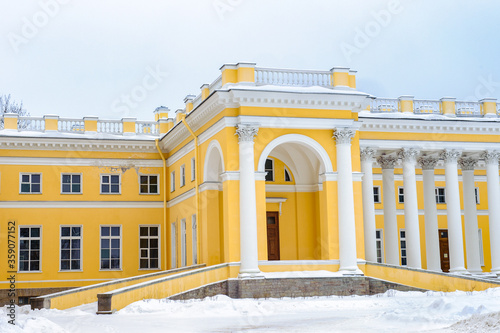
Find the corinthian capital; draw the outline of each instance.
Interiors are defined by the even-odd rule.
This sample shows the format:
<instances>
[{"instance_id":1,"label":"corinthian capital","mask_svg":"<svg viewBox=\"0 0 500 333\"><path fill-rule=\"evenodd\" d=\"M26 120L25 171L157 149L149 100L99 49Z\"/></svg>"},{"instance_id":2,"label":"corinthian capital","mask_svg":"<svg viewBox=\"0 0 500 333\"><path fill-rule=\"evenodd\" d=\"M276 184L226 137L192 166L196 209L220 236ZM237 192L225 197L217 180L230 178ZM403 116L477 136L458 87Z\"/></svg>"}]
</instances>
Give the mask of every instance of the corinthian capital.
<instances>
[{"instance_id":1,"label":"corinthian capital","mask_svg":"<svg viewBox=\"0 0 500 333\"><path fill-rule=\"evenodd\" d=\"M488 164L498 164L500 156L500 153L496 151L486 151L482 153L480 157L485 160L485 163Z\"/></svg>"},{"instance_id":2,"label":"corinthian capital","mask_svg":"<svg viewBox=\"0 0 500 333\"><path fill-rule=\"evenodd\" d=\"M396 157L388 155L382 155L377 158L377 162L378 162L382 169L394 169L394 167L398 159Z\"/></svg>"},{"instance_id":3,"label":"corinthian capital","mask_svg":"<svg viewBox=\"0 0 500 333\"><path fill-rule=\"evenodd\" d=\"M474 158L470 157L463 157L459 159L458 162L462 170L474 170L474 169L478 162L478 160Z\"/></svg>"},{"instance_id":4,"label":"corinthian capital","mask_svg":"<svg viewBox=\"0 0 500 333\"><path fill-rule=\"evenodd\" d=\"M337 145L338 144L349 144L351 143L351 139L355 136L355 131L349 128L336 128L334 131L333 136L336 140Z\"/></svg>"},{"instance_id":5,"label":"corinthian capital","mask_svg":"<svg viewBox=\"0 0 500 333\"><path fill-rule=\"evenodd\" d=\"M366 148L361 148L360 153L362 162L363 161L369 161L371 162L373 158L376 153L376 150L373 148L368 147Z\"/></svg>"},{"instance_id":6,"label":"corinthian capital","mask_svg":"<svg viewBox=\"0 0 500 333\"><path fill-rule=\"evenodd\" d=\"M425 170L434 170L435 167L438 161L438 158L431 156L423 156L418 158L418 162L424 171Z\"/></svg>"},{"instance_id":7,"label":"corinthian capital","mask_svg":"<svg viewBox=\"0 0 500 333\"><path fill-rule=\"evenodd\" d=\"M402 159L405 162L409 162L416 163L417 156L419 155L419 151L413 148L402 148L398 153L398 157Z\"/></svg>"},{"instance_id":8,"label":"corinthian capital","mask_svg":"<svg viewBox=\"0 0 500 333\"><path fill-rule=\"evenodd\" d=\"M239 142L252 142L254 141L254 137L256 136L258 132L258 128L256 125L248 124L238 124L237 127L235 136L237 134L239 138Z\"/></svg>"},{"instance_id":9,"label":"corinthian capital","mask_svg":"<svg viewBox=\"0 0 500 333\"><path fill-rule=\"evenodd\" d=\"M444 163L456 162L461 155L461 152L456 150L452 150L446 149L440 153L440 158L444 160L446 162Z\"/></svg>"}]
</instances>

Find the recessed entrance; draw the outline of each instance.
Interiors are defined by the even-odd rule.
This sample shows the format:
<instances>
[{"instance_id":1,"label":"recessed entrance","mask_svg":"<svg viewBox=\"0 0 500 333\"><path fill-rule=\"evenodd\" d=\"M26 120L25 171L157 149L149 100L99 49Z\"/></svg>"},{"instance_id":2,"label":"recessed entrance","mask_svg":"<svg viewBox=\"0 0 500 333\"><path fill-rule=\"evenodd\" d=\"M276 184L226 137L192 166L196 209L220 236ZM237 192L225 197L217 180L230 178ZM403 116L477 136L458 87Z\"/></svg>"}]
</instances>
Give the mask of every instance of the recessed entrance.
<instances>
[{"instance_id":1,"label":"recessed entrance","mask_svg":"<svg viewBox=\"0 0 500 333\"><path fill-rule=\"evenodd\" d=\"M268 256L268 260L280 260L280 255L279 232L279 212L267 212L267 234Z\"/></svg>"},{"instance_id":2,"label":"recessed entrance","mask_svg":"<svg viewBox=\"0 0 500 333\"><path fill-rule=\"evenodd\" d=\"M448 237L448 230L446 229L439 229L439 240L440 254L441 270L444 272L449 272L450 268L449 248Z\"/></svg>"}]
</instances>

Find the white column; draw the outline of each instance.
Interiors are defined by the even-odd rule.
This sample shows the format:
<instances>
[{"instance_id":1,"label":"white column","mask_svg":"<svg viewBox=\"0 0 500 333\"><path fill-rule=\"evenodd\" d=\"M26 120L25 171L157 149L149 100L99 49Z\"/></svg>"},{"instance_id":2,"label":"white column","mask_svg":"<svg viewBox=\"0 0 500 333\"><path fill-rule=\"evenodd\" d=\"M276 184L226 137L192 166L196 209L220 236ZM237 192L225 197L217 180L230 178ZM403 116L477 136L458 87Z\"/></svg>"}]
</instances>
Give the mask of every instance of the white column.
<instances>
[{"instance_id":1,"label":"white column","mask_svg":"<svg viewBox=\"0 0 500 333\"><path fill-rule=\"evenodd\" d=\"M383 189L383 206L384 216L385 250L386 263L394 265L400 265L399 244L396 210L394 176L394 167L397 160L394 156L386 155L378 156L377 162L382 167Z\"/></svg>"},{"instance_id":2,"label":"white column","mask_svg":"<svg viewBox=\"0 0 500 333\"><path fill-rule=\"evenodd\" d=\"M335 130L333 135L336 140L337 166L338 180L337 179L338 193L338 209L339 231L339 252L340 266L339 271L348 274L357 274L361 272L358 268L357 264L356 241L355 219L354 210L354 199L352 173L351 152L351 140L356 132L348 128L339 128Z\"/></svg>"},{"instance_id":3,"label":"white column","mask_svg":"<svg viewBox=\"0 0 500 333\"><path fill-rule=\"evenodd\" d=\"M463 239L461 213L458 180L458 175L457 160L461 153L455 150L444 150L440 156L444 160L445 166L446 195L445 196L447 208L447 217L449 241L450 259L450 273L467 273L464 263L464 258Z\"/></svg>"},{"instance_id":4,"label":"white column","mask_svg":"<svg viewBox=\"0 0 500 333\"><path fill-rule=\"evenodd\" d=\"M402 159L403 169L404 202L405 224L407 248L408 267L417 268L421 268L420 234L419 229L418 203L417 194L415 169L416 161L419 151L412 148L403 148L398 152L398 156Z\"/></svg>"},{"instance_id":5,"label":"white column","mask_svg":"<svg viewBox=\"0 0 500 333\"><path fill-rule=\"evenodd\" d=\"M376 152L373 148L363 148L361 151L361 172L363 173L362 184L363 213L364 225L364 233L365 255L367 261L377 262L376 241L376 232L375 213L374 204L373 181L373 157Z\"/></svg>"},{"instance_id":6,"label":"white column","mask_svg":"<svg viewBox=\"0 0 500 333\"><path fill-rule=\"evenodd\" d=\"M474 177L474 169L478 161L479 160L469 157L462 157L459 161L462 170L463 184L463 197L464 211L465 233L467 264L467 270L471 273L475 274L483 272L482 271L480 264L478 225L476 203Z\"/></svg>"},{"instance_id":7,"label":"white column","mask_svg":"<svg viewBox=\"0 0 500 333\"><path fill-rule=\"evenodd\" d=\"M500 181L498 164L500 153L492 151L486 151L481 156L485 161L486 165L487 181L488 208L491 254L492 267L491 272L500 275L500 185Z\"/></svg>"},{"instance_id":8,"label":"white column","mask_svg":"<svg viewBox=\"0 0 500 333\"><path fill-rule=\"evenodd\" d=\"M424 156L417 159L422 168L423 178L424 204L425 230L426 252L427 270L441 272L440 254L438 230L438 224L435 191L435 182L434 169L438 159L431 156Z\"/></svg>"},{"instance_id":9,"label":"white column","mask_svg":"<svg viewBox=\"0 0 500 333\"><path fill-rule=\"evenodd\" d=\"M257 227L255 175L254 158L254 137L258 131L258 127L250 124L239 124L236 129L236 133L239 137L239 149L240 185L239 193L240 199L240 259L241 263L239 275L240 278L245 278L260 277L261 273L258 264Z\"/></svg>"}]
</instances>

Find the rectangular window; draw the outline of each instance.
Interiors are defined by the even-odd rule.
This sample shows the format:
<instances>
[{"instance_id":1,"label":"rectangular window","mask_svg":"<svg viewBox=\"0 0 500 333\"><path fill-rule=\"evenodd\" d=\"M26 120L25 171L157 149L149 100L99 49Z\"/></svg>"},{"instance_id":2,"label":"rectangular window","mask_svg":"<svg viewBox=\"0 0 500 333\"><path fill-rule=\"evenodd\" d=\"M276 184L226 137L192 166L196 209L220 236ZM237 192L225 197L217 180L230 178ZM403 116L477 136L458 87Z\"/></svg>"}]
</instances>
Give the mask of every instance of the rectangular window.
<instances>
[{"instance_id":1,"label":"rectangular window","mask_svg":"<svg viewBox=\"0 0 500 333\"><path fill-rule=\"evenodd\" d=\"M196 215L192 215L192 249L193 261L193 265L195 265L198 263L197 258L197 224Z\"/></svg>"},{"instance_id":2,"label":"rectangular window","mask_svg":"<svg viewBox=\"0 0 500 333\"><path fill-rule=\"evenodd\" d=\"M176 238L177 234L176 229L176 223L174 222L175 223L171 223L171 269L173 269L177 267L177 245Z\"/></svg>"},{"instance_id":3,"label":"rectangular window","mask_svg":"<svg viewBox=\"0 0 500 333\"><path fill-rule=\"evenodd\" d=\"M475 187L475 196L476 204L480 204L479 192L479 188Z\"/></svg>"},{"instance_id":4,"label":"rectangular window","mask_svg":"<svg viewBox=\"0 0 500 333\"><path fill-rule=\"evenodd\" d=\"M186 232L186 221L187 220L183 219L181 221L181 267L183 267L187 266L186 246L186 239L187 241Z\"/></svg>"},{"instance_id":5,"label":"rectangular window","mask_svg":"<svg viewBox=\"0 0 500 333\"><path fill-rule=\"evenodd\" d=\"M436 202L438 204L444 204L446 203L445 192L445 188L441 187L437 187L439 188L435 188Z\"/></svg>"},{"instance_id":6,"label":"rectangular window","mask_svg":"<svg viewBox=\"0 0 500 333\"><path fill-rule=\"evenodd\" d=\"M170 182L171 192L175 191L175 171L172 171L171 173Z\"/></svg>"},{"instance_id":7,"label":"rectangular window","mask_svg":"<svg viewBox=\"0 0 500 333\"><path fill-rule=\"evenodd\" d=\"M20 193L23 194L40 194L42 191L41 185L42 183L42 177L41 173L21 173L20 176Z\"/></svg>"},{"instance_id":8,"label":"rectangular window","mask_svg":"<svg viewBox=\"0 0 500 333\"><path fill-rule=\"evenodd\" d=\"M196 167L195 158L192 158L191 161L191 181L194 181L196 176Z\"/></svg>"},{"instance_id":9,"label":"rectangular window","mask_svg":"<svg viewBox=\"0 0 500 333\"><path fill-rule=\"evenodd\" d=\"M140 194L159 194L159 179L158 175L140 175L139 180L140 178Z\"/></svg>"},{"instance_id":10,"label":"rectangular window","mask_svg":"<svg viewBox=\"0 0 500 333\"><path fill-rule=\"evenodd\" d=\"M82 178L81 174L61 174L61 193L66 194L80 194L83 192L81 191L82 185Z\"/></svg>"},{"instance_id":11,"label":"rectangular window","mask_svg":"<svg viewBox=\"0 0 500 333\"><path fill-rule=\"evenodd\" d=\"M377 229L376 232L376 248L377 262L379 263L383 263L384 259L384 255L383 250L384 252L383 237L383 230L381 229Z\"/></svg>"},{"instance_id":12,"label":"rectangular window","mask_svg":"<svg viewBox=\"0 0 500 333\"><path fill-rule=\"evenodd\" d=\"M140 235L139 239L140 247L140 269L159 269L159 226L140 226Z\"/></svg>"},{"instance_id":13,"label":"rectangular window","mask_svg":"<svg viewBox=\"0 0 500 333\"><path fill-rule=\"evenodd\" d=\"M406 242L405 231L405 229L400 229L400 241L401 265L406 267L407 263Z\"/></svg>"},{"instance_id":14,"label":"rectangular window","mask_svg":"<svg viewBox=\"0 0 500 333\"><path fill-rule=\"evenodd\" d=\"M265 179L267 181L274 181L274 160L272 159L266 159L265 166L265 172L267 172Z\"/></svg>"},{"instance_id":15,"label":"rectangular window","mask_svg":"<svg viewBox=\"0 0 500 333\"><path fill-rule=\"evenodd\" d=\"M120 194L120 189L121 185L120 180L120 175L101 175L101 194Z\"/></svg>"},{"instance_id":16,"label":"rectangular window","mask_svg":"<svg viewBox=\"0 0 500 333\"><path fill-rule=\"evenodd\" d=\"M379 186L375 186L373 187L374 203L381 203L380 187Z\"/></svg>"},{"instance_id":17,"label":"rectangular window","mask_svg":"<svg viewBox=\"0 0 500 333\"><path fill-rule=\"evenodd\" d=\"M404 188L402 187L398 187L398 202L400 203L404 203Z\"/></svg>"},{"instance_id":18,"label":"rectangular window","mask_svg":"<svg viewBox=\"0 0 500 333\"><path fill-rule=\"evenodd\" d=\"M180 187L186 186L185 185L185 165L181 165L180 170Z\"/></svg>"},{"instance_id":19,"label":"rectangular window","mask_svg":"<svg viewBox=\"0 0 500 333\"><path fill-rule=\"evenodd\" d=\"M60 271L77 270L81 270L81 259L82 237L82 226L61 226L61 232L60 255Z\"/></svg>"},{"instance_id":20,"label":"rectangular window","mask_svg":"<svg viewBox=\"0 0 500 333\"><path fill-rule=\"evenodd\" d=\"M482 267L485 266L484 261L483 242L482 231L482 229L478 229L479 250L480 260L480 264Z\"/></svg>"},{"instance_id":21,"label":"rectangular window","mask_svg":"<svg viewBox=\"0 0 500 333\"><path fill-rule=\"evenodd\" d=\"M101 226L101 258L100 256L101 264L101 270L117 270L121 269L121 226Z\"/></svg>"},{"instance_id":22,"label":"rectangular window","mask_svg":"<svg viewBox=\"0 0 500 333\"><path fill-rule=\"evenodd\" d=\"M292 178L290 174L290 173L286 167L284 169L284 176L285 182L292 182Z\"/></svg>"},{"instance_id":23,"label":"rectangular window","mask_svg":"<svg viewBox=\"0 0 500 333\"><path fill-rule=\"evenodd\" d=\"M19 228L19 272L41 271L41 226L36 226L30 227L24 226Z\"/></svg>"}]
</instances>

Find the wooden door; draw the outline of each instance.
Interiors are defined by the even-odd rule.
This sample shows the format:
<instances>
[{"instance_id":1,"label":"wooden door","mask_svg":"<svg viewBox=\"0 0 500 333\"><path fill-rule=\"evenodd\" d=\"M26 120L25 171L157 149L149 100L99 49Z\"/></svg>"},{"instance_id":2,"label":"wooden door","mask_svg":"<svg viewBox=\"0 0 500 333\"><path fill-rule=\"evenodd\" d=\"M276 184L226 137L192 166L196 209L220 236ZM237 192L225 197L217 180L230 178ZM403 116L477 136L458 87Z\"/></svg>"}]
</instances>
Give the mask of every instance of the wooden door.
<instances>
[{"instance_id":1,"label":"wooden door","mask_svg":"<svg viewBox=\"0 0 500 333\"><path fill-rule=\"evenodd\" d=\"M441 268L443 272L449 272L450 268L449 248L448 237L448 230L446 229L441 229L437 232L439 232L439 240L440 254Z\"/></svg>"},{"instance_id":2,"label":"wooden door","mask_svg":"<svg viewBox=\"0 0 500 333\"><path fill-rule=\"evenodd\" d=\"M279 212L267 212L267 234L268 256L268 260L280 260L280 255L279 232Z\"/></svg>"}]
</instances>

